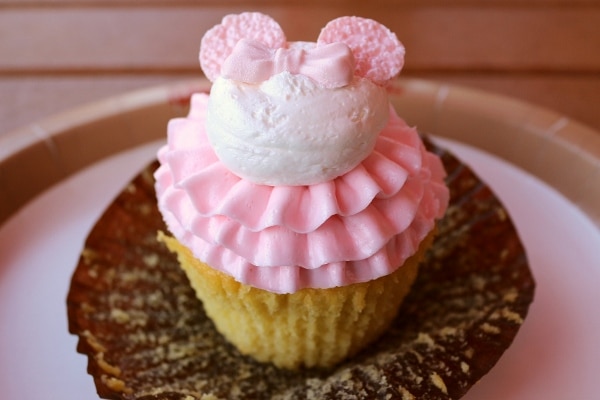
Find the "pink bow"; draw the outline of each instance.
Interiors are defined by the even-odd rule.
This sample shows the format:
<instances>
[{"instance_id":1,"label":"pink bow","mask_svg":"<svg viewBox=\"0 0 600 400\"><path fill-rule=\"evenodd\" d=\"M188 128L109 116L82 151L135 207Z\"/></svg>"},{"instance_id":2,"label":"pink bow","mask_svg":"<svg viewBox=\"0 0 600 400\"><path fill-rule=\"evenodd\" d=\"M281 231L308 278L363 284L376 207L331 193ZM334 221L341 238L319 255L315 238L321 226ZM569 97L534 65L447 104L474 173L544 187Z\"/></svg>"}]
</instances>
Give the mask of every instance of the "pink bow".
<instances>
[{"instance_id":1,"label":"pink bow","mask_svg":"<svg viewBox=\"0 0 600 400\"><path fill-rule=\"evenodd\" d=\"M307 76L327 88L333 88L345 86L352 81L354 72L354 59L350 48L344 43L332 43L308 49L298 48L281 48L274 50L255 40L241 39L235 46L229 56L222 65L221 74L224 77L247 83L257 84L280 72L287 71L293 74L299 74Z\"/></svg>"}]
</instances>

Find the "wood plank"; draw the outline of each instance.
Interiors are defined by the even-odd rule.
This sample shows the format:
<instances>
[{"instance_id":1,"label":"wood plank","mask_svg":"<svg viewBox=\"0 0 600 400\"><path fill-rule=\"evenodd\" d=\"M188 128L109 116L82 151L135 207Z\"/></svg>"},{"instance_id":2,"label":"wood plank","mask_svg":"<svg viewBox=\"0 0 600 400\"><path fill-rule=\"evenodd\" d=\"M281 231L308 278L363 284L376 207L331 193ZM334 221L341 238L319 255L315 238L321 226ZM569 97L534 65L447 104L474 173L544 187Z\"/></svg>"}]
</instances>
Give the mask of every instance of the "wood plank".
<instances>
[{"instance_id":1,"label":"wood plank","mask_svg":"<svg viewBox=\"0 0 600 400\"><path fill-rule=\"evenodd\" d=\"M104 98L155 85L160 85L185 79L199 78L199 74L189 75L143 75L135 76L127 75L44 76L0 78L0 108L0 135L5 134L16 128L33 123L41 119L84 104L104 99Z\"/></svg>"},{"instance_id":2,"label":"wood plank","mask_svg":"<svg viewBox=\"0 0 600 400\"><path fill-rule=\"evenodd\" d=\"M173 6L189 5L198 6L208 6L219 4L245 6L250 10L258 5L271 4L283 4L287 5L298 4L318 4L322 5L327 4L341 5L348 9L365 1L363 0L246 0L0 0L0 7L45 7L84 6L91 5L95 6L102 5L137 7L142 7L150 5ZM537 6L566 6L570 7L594 5L599 5L599 0L528 0L524 1L516 0L486 0L485 6L492 6L505 5L526 7ZM376 4L371 2L371 6L380 6L386 4L390 4L396 7L407 6L483 6L481 0L378 0Z\"/></svg>"},{"instance_id":3,"label":"wood plank","mask_svg":"<svg viewBox=\"0 0 600 400\"><path fill-rule=\"evenodd\" d=\"M0 135L18 127L23 126L58 112L106 97L149 86L196 78L198 74L185 74L163 75L159 74L139 75L119 75L0 78L0 93L7 94L0 97ZM593 77L567 76L508 75L504 74L481 75L473 74L407 74L403 76L430 79L453 84L458 84L511 96L552 109L589 125L600 132L600 116L597 111L600 100L600 76Z\"/></svg>"},{"instance_id":4,"label":"wood plank","mask_svg":"<svg viewBox=\"0 0 600 400\"><path fill-rule=\"evenodd\" d=\"M467 73L457 74L437 74L421 73L408 76L421 78L483 90L529 102L536 105L550 109L587 125L598 131L600 136L600 114L597 109L600 102L600 73L593 76L575 74L567 75L507 74L471 74Z\"/></svg>"},{"instance_id":5,"label":"wood plank","mask_svg":"<svg viewBox=\"0 0 600 400\"><path fill-rule=\"evenodd\" d=\"M488 6L468 6L394 7L387 5L372 7L366 2L353 8L354 13L377 19L395 31L407 47L407 70L452 71L466 69L482 71L600 71L600 6L565 7L561 6L537 7L522 7L518 5ZM224 14L244 10L244 6L110 7L91 6L87 7L37 8L5 8L0 15L0 73L15 74L25 71L83 71L87 70L122 71L129 70L187 72L197 71L197 53L200 39L205 31L219 21ZM306 7L294 4L294 6L260 5L255 8L271 15L281 23L291 40L316 38L321 27L329 20L349 10L331 3Z\"/></svg>"}]
</instances>

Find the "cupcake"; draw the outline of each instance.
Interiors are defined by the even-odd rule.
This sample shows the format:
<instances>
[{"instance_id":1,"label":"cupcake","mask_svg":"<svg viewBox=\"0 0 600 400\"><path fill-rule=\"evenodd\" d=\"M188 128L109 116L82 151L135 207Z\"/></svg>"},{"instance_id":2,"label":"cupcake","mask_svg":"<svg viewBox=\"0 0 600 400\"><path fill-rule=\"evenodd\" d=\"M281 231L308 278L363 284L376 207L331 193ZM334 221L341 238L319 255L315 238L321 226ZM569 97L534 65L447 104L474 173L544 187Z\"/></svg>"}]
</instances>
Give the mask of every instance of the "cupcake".
<instances>
[{"instance_id":1,"label":"cupcake","mask_svg":"<svg viewBox=\"0 0 600 400\"><path fill-rule=\"evenodd\" d=\"M419 264L434 239L436 221L444 215L449 196L441 159L427 151L415 128L409 127L390 106L386 86L403 67L404 48L393 33L374 20L348 16L331 21L322 30L316 42L288 42L277 22L259 12L227 16L203 36L199 64L212 84L210 94L193 94L189 116L169 121L167 143L158 152L159 167L155 173L158 207L169 232L159 232L159 238L175 255L216 329L242 353L281 368L330 367L353 355L378 338L392 322L418 273Z\"/></svg>"}]
</instances>

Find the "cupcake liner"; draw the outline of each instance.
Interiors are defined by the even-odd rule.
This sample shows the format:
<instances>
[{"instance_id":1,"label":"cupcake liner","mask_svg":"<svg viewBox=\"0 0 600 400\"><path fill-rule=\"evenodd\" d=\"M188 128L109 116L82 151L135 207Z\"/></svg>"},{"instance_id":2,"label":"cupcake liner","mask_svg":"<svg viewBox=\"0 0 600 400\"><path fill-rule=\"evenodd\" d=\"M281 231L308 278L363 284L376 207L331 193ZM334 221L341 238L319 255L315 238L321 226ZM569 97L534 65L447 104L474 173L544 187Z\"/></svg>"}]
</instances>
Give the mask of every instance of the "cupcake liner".
<instances>
[{"instance_id":1,"label":"cupcake liner","mask_svg":"<svg viewBox=\"0 0 600 400\"><path fill-rule=\"evenodd\" d=\"M88 357L88 371L93 376L99 396L109 399L200 399L208 395L225 399L284 398L288 399L395 398L458 399L491 369L511 343L525 319L534 295L534 282L523 247L507 212L489 188L462 163L444 151L435 149L441 154L451 192L450 208L439 224L437 238L420 269L418 277L397 316L381 338L350 359L331 369L311 369L290 372L243 355L221 335L199 305L194 292L174 255L156 241L156 231L166 229L156 206L152 174L157 164L150 165L117 198L94 226L73 276L67 300L70 332L78 336L78 350Z\"/></svg>"}]
</instances>

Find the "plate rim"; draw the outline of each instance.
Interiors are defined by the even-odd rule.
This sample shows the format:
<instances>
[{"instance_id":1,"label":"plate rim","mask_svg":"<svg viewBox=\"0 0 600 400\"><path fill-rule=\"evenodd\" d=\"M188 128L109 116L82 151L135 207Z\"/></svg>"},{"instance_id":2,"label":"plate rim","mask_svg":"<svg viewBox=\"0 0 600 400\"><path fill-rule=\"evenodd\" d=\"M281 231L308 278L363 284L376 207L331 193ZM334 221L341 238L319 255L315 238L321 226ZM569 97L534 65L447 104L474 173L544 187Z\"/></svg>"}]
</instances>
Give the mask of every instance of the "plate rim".
<instances>
[{"instance_id":1,"label":"plate rim","mask_svg":"<svg viewBox=\"0 0 600 400\"><path fill-rule=\"evenodd\" d=\"M600 228L600 186L592 183L600 181L600 132L559 113L515 98L457 85L412 78L400 78L390 89L390 100L402 117L422 131L470 145L499 157L533 175L557 190L587 215L595 226ZM135 90L83 105L54 115L0 136L0 226L22 207L51 186L94 163L120 152L164 137L166 122L171 118L184 115L187 111L190 94L197 92L208 92L211 84L205 77ZM36 162L39 168L27 168ZM86 145L86 151L81 151L81 145Z\"/></svg>"}]
</instances>

